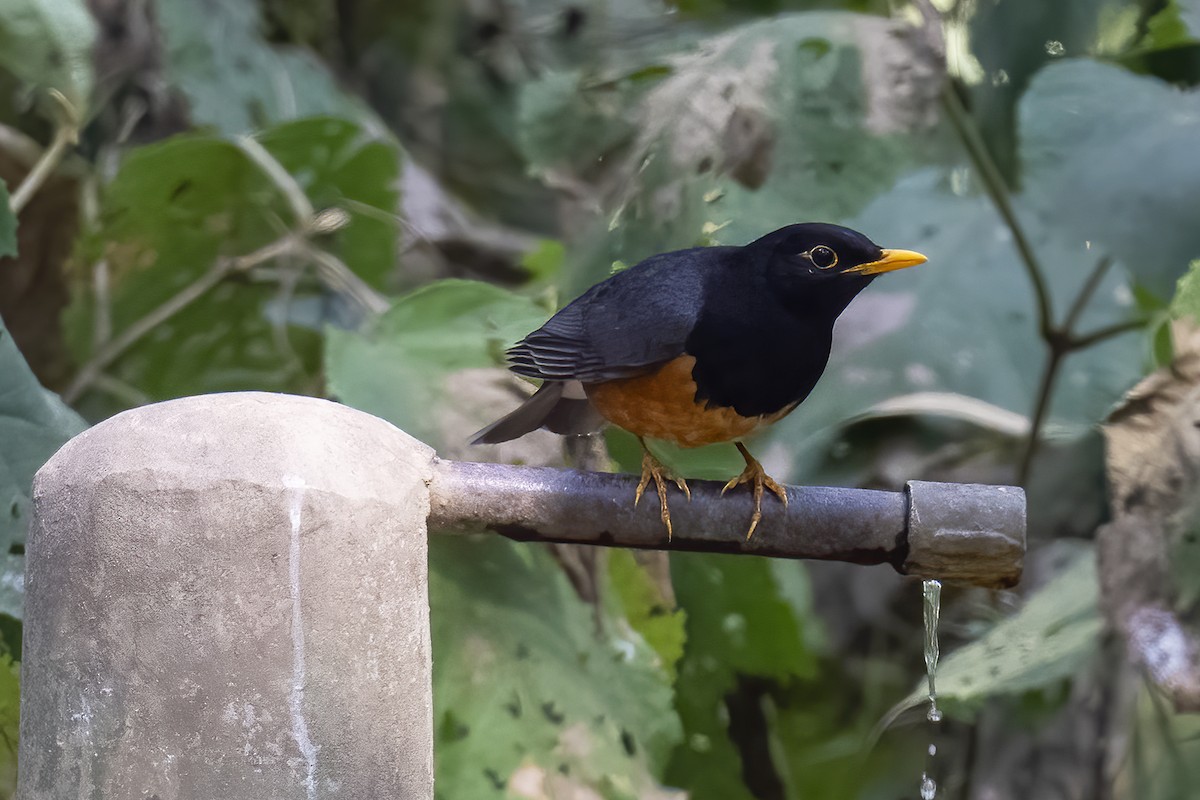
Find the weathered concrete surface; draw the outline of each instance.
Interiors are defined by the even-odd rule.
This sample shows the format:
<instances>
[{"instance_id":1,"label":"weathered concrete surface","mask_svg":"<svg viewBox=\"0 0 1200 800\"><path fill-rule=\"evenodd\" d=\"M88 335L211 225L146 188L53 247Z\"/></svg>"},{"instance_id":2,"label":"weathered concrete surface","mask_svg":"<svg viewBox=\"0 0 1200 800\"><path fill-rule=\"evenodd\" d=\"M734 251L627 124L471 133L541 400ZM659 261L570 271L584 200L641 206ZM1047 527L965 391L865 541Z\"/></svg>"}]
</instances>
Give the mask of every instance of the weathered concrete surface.
<instances>
[{"instance_id":1,"label":"weathered concrete surface","mask_svg":"<svg viewBox=\"0 0 1200 800\"><path fill-rule=\"evenodd\" d=\"M326 401L267 394L230 394L183 399L126 412L72 439L39 473L35 487L35 517L27 548L28 562L18 797L25 799L122 798L257 800L304 798L432 798L432 722L425 527L432 451L381 420Z\"/></svg>"}]
</instances>

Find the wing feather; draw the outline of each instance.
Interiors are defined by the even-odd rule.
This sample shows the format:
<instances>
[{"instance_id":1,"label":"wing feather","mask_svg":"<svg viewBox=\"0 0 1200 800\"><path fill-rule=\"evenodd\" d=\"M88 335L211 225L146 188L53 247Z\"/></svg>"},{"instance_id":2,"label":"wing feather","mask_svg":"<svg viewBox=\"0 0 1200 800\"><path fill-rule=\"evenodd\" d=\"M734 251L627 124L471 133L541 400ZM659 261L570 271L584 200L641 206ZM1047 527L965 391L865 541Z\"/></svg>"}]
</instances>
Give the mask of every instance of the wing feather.
<instances>
[{"instance_id":1,"label":"wing feather","mask_svg":"<svg viewBox=\"0 0 1200 800\"><path fill-rule=\"evenodd\" d=\"M638 375L683 354L687 337L696 324L708 276L730 264L729 256L741 248L715 247L679 251L656 256L615 275L588 290L507 352L511 369L521 375L548 380L578 380L588 383Z\"/></svg>"}]
</instances>

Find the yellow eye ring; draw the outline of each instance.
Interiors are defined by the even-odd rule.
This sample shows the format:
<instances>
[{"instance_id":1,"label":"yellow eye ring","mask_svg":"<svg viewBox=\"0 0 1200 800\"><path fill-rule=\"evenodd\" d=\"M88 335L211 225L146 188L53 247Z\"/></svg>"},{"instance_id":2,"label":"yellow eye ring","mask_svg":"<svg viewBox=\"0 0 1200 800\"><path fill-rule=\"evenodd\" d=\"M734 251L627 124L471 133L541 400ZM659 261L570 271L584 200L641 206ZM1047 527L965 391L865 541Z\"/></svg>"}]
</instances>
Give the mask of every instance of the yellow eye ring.
<instances>
[{"instance_id":1,"label":"yellow eye ring","mask_svg":"<svg viewBox=\"0 0 1200 800\"><path fill-rule=\"evenodd\" d=\"M819 269L825 270L833 267L837 265L838 259L836 252L829 247L824 245L818 245L805 254L808 259Z\"/></svg>"}]
</instances>

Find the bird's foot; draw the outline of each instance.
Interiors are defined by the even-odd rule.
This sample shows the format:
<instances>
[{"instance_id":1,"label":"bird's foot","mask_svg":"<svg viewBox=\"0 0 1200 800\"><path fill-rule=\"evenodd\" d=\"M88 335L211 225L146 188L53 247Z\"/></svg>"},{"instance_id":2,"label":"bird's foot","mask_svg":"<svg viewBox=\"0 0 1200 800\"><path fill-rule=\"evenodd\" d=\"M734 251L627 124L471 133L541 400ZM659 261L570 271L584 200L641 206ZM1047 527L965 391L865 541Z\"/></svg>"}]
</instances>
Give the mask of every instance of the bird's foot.
<instances>
[{"instance_id":1,"label":"bird's foot","mask_svg":"<svg viewBox=\"0 0 1200 800\"><path fill-rule=\"evenodd\" d=\"M673 528L668 506L666 480L670 480L683 492L689 501L691 500L690 489L684 479L671 473L666 467L653 456L643 443L642 471L640 480L635 495L634 507L636 508L651 480L654 481L660 504L660 517L667 530L668 542L672 539Z\"/></svg>"},{"instance_id":2,"label":"bird's foot","mask_svg":"<svg viewBox=\"0 0 1200 800\"><path fill-rule=\"evenodd\" d=\"M746 539L750 539L762 517L761 504L765 487L780 498L786 508L788 504L788 497L784 487L766 474L761 464L745 448L741 443L737 441L736 445L746 462L746 466L742 473L729 481L722 489L722 494L735 487L744 483L751 483L754 501L754 509Z\"/></svg>"}]
</instances>

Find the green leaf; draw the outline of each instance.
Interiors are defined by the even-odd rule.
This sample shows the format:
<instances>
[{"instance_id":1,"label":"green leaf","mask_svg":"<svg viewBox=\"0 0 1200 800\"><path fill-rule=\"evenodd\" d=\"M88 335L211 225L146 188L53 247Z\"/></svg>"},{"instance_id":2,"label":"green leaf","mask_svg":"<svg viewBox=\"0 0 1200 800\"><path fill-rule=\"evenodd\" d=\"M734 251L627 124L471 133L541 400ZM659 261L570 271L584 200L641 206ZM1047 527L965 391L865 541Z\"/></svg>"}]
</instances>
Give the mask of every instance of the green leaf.
<instances>
[{"instance_id":1,"label":"green leaf","mask_svg":"<svg viewBox=\"0 0 1200 800\"><path fill-rule=\"evenodd\" d=\"M85 114L93 85L92 48L96 33L94 20L83 0L0 0L0 65L26 83L45 89L55 89L62 93L82 118Z\"/></svg>"},{"instance_id":2,"label":"green leaf","mask_svg":"<svg viewBox=\"0 0 1200 800\"><path fill-rule=\"evenodd\" d=\"M245 0L162 0L157 6L157 19L164 35L167 75L188 98L193 123L214 126L225 133L242 133L282 121L321 114L361 117L368 116L365 108L340 89L326 67L311 54L301 49L270 46L260 32L259 3Z\"/></svg>"},{"instance_id":3,"label":"green leaf","mask_svg":"<svg viewBox=\"0 0 1200 800\"><path fill-rule=\"evenodd\" d=\"M24 543L31 510L31 485L34 474L64 442L87 427L85 423L53 394L42 388L0 320L0 440L5 444L0 450L0 554L6 554L12 545ZM0 611L11 613L15 610L8 597L0 591ZM9 574L20 570L4 571Z\"/></svg>"},{"instance_id":4,"label":"green leaf","mask_svg":"<svg viewBox=\"0 0 1200 800\"><path fill-rule=\"evenodd\" d=\"M438 409L457 400L447 395L446 378L455 371L501 364L505 349L544 321L550 313L532 300L482 282L447 280L425 286L396 301L393 307L364 332L329 330L326 347L330 393L358 408L385 417L409 433L440 449L444 444Z\"/></svg>"},{"instance_id":5,"label":"green leaf","mask_svg":"<svg viewBox=\"0 0 1200 800\"><path fill-rule=\"evenodd\" d=\"M955 714L970 714L988 698L1001 695L1011 696L1051 687L1072 677L1095 655L1104 623L1098 608L1098 586L1094 553L1087 548L1055 579L1032 595L1017 614L1001 622L980 638L943 658L936 674L937 697ZM909 697L915 703L926 697L923 683Z\"/></svg>"},{"instance_id":6,"label":"green leaf","mask_svg":"<svg viewBox=\"0 0 1200 800\"><path fill-rule=\"evenodd\" d=\"M389 136L381 136L355 121L333 117L314 117L277 126L262 133L257 139L299 183L317 211L330 207L342 207L350 213L350 223L320 244L339 254L355 274L377 288L384 288L395 269L398 237L396 217L399 205L398 189L402 160L399 144Z\"/></svg>"},{"instance_id":7,"label":"green leaf","mask_svg":"<svg viewBox=\"0 0 1200 800\"><path fill-rule=\"evenodd\" d=\"M639 565L632 552L624 550L612 550L608 555L608 569L614 597L619 603L624 616L632 627L658 655L659 663L671 682L675 680L677 663L683 655L685 639L685 612L671 607L645 569Z\"/></svg>"},{"instance_id":8,"label":"green leaf","mask_svg":"<svg viewBox=\"0 0 1200 800\"><path fill-rule=\"evenodd\" d=\"M687 613L687 642L676 688L676 704L684 729L684 743L674 751L667 777L672 784L689 787L693 800L751 800L751 795L741 780L741 760L729 736L726 695L735 688L739 676L755 676L785 683L815 675L816 665L804 619L797 614L796 600L806 594L790 583L804 578L799 566L792 565L787 581L769 559L676 553L671 558L673 581L680 606Z\"/></svg>"},{"instance_id":9,"label":"green leaf","mask_svg":"<svg viewBox=\"0 0 1200 800\"><path fill-rule=\"evenodd\" d=\"M551 239L543 239L538 241L537 246L522 257L521 266L529 272L531 277L535 281L556 279L561 272L566 258L565 248L560 241Z\"/></svg>"},{"instance_id":10,"label":"green leaf","mask_svg":"<svg viewBox=\"0 0 1200 800\"><path fill-rule=\"evenodd\" d=\"M1176 47L1200 41L1200 3L1195 0L1171 0L1165 7L1151 18L1147 25L1146 46L1153 49L1163 49Z\"/></svg>"},{"instance_id":11,"label":"green leaf","mask_svg":"<svg viewBox=\"0 0 1200 800\"><path fill-rule=\"evenodd\" d=\"M431 541L430 591L435 673L434 692L438 796L448 798L502 797L519 769L528 781L531 774L550 786L559 785L561 796L596 796L614 800L667 799L657 782L669 750L679 739L679 722L671 710L672 689L656 653L635 633L608 617L599 628L615 632L599 635L593 611L579 599L546 549L489 538L434 537Z\"/></svg>"},{"instance_id":12,"label":"green leaf","mask_svg":"<svg viewBox=\"0 0 1200 800\"><path fill-rule=\"evenodd\" d=\"M1193 224L1193 210L1200 202L1200 159L1195 158L1195 143L1200 137L1200 90L1182 91L1156 78L1136 75L1118 67L1092 61L1072 60L1046 67L1033 81L1020 106L1022 154L1030 195L1066 234L1107 248L1142 282L1160 295L1170 296L1176 280L1200 253L1200 229Z\"/></svg>"},{"instance_id":13,"label":"green leaf","mask_svg":"<svg viewBox=\"0 0 1200 800\"><path fill-rule=\"evenodd\" d=\"M5 181L0 178L0 259L7 257L15 258L18 254L16 232L17 220L15 215L11 212L10 198Z\"/></svg>"},{"instance_id":14,"label":"green leaf","mask_svg":"<svg viewBox=\"0 0 1200 800\"><path fill-rule=\"evenodd\" d=\"M296 220L280 186L235 142L212 135L186 135L134 150L103 195L99 227L90 234L88 248L111 268L108 300L114 330L120 333L206 279L219 260L244 256L280 238ZM194 300L142 338L115 364L114 375L152 400L205 392L247 389L302 392L315 390L324 324L355 325L364 312L343 295L315 281L312 264L299 255L273 261L274 280L250 280L239 272ZM303 188L316 209L341 204L351 211L350 225L312 243L341 257L351 271L380 286L393 267L396 235L390 223L356 210L365 205L394 215L399 152L392 142L371 137L358 124L332 117L290 122L264 132L258 141ZM83 294L71 311L69 333L78 359L83 363L92 355L94 298Z\"/></svg>"},{"instance_id":15,"label":"green leaf","mask_svg":"<svg viewBox=\"0 0 1200 800\"><path fill-rule=\"evenodd\" d=\"M1170 315L1177 319L1188 318L1200 325L1200 260L1193 261L1188 272L1179 279L1174 296L1170 304Z\"/></svg>"},{"instance_id":16,"label":"green leaf","mask_svg":"<svg viewBox=\"0 0 1200 800\"><path fill-rule=\"evenodd\" d=\"M1058 0L1049 4L1038 0L1008 0L1003 4L981 4L967 22L971 40L970 55L973 59L956 58L952 62L966 73L971 108L980 132L1003 172L1010 178L1016 175L1019 163L1016 107L1031 78L1048 63L1067 55L1072 57L1099 52L1105 39L1104 22L1107 17L1130 10L1124 0ZM1130 20L1123 27L1130 32L1136 28Z\"/></svg>"},{"instance_id":17,"label":"green leaf","mask_svg":"<svg viewBox=\"0 0 1200 800\"><path fill-rule=\"evenodd\" d=\"M14 796L16 782L17 762L17 745L19 734L20 664L15 661L10 653L0 653L0 796L10 797Z\"/></svg>"},{"instance_id":18,"label":"green leaf","mask_svg":"<svg viewBox=\"0 0 1200 800\"><path fill-rule=\"evenodd\" d=\"M18 619L22 618L24 566L24 556L10 553L11 547L24 543L32 511L31 487L35 472L70 438L84 429L87 425L54 395L41 387L0 319L0 442L5 443L0 449L0 592L0 612ZM4 665L0 663L0 730L5 730L5 715L6 690ZM14 730L11 741L16 742ZM0 763L4 754L0 749Z\"/></svg>"}]
</instances>

